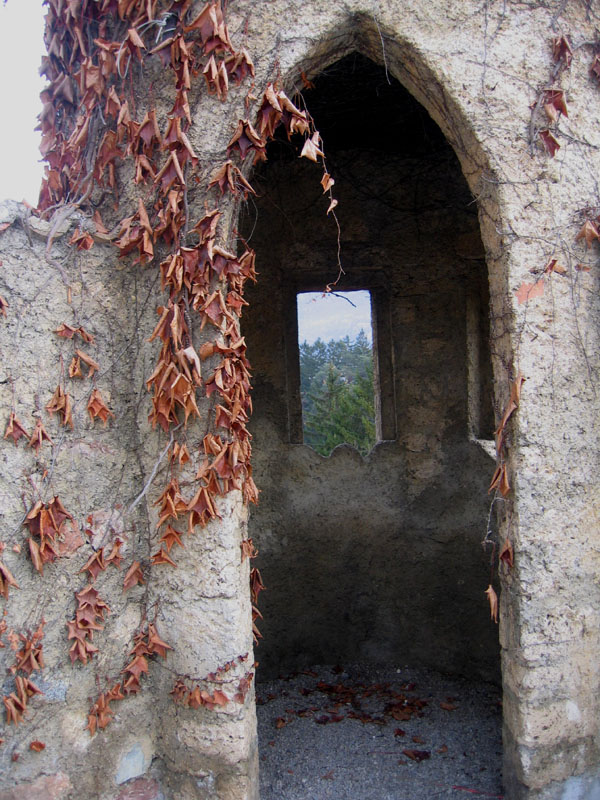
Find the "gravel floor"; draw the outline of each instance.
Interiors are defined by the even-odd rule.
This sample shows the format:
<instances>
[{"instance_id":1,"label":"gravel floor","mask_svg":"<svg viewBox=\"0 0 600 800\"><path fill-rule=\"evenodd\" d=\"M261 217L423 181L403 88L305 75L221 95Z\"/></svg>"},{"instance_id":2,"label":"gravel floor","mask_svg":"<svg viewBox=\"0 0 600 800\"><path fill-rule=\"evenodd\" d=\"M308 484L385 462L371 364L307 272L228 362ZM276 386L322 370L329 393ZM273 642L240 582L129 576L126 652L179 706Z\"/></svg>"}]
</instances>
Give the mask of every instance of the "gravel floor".
<instances>
[{"instance_id":1,"label":"gravel floor","mask_svg":"<svg viewBox=\"0 0 600 800\"><path fill-rule=\"evenodd\" d=\"M501 763L502 756L500 691L497 687L444 676L430 671L410 669L385 670L360 665L341 667L315 667L287 678L257 684L261 800L406 800L502 798Z\"/></svg>"}]
</instances>

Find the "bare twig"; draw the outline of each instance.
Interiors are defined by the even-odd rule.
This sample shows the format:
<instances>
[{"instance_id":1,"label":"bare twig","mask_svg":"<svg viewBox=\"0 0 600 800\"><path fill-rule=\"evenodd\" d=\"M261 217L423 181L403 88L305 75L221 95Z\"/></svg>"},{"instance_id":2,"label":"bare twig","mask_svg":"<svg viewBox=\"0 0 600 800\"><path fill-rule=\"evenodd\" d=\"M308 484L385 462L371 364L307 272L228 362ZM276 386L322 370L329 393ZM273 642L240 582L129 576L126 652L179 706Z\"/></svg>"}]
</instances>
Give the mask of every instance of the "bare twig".
<instances>
[{"instance_id":1,"label":"bare twig","mask_svg":"<svg viewBox=\"0 0 600 800\"><path fill-rule=\"evenodd\" d=\"M126 516L132 513L133 511L145 496L149 490L159 469L160 465L166 456L174 441L174 433L183 426L182 422L171 430L169 442L157 460L148 479L141 492L127 509L125 513Z\"/></svg>"}]
</instances>

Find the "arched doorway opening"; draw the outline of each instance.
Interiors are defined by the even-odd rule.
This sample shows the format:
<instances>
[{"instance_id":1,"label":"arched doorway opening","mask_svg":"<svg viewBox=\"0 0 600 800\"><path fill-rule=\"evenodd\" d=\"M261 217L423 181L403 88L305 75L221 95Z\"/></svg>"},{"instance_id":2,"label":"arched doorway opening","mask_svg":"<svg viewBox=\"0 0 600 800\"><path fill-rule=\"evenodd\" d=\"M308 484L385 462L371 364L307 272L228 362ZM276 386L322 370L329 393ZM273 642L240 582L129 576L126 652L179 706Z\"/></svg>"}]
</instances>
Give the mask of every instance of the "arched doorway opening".
<instances>
[{"instance_id":1,"label":"arched doorway opening","mask_svg":"<svg viewBox=\"0 0 600 800\"><path fill-rule=\"evenodd\" d=\"M319 169L299 156L293 142L277 141L270 146L268 163L255 171L256 211L249 207L241 229L256 250L260 281L248 294L250 305L242 320L254 371L254 471L262 492L259 507L251 512L249 533L259 550L259 565L267 591L261 595L263 641L257 651L259 681L311 669L316 665L369 665L376 669L412 666L476 681L500 682L498 631L488 620L483 592L490 576L489 555L480 547L489 525L487 486L493 467L492 447L493 424L487 272L475 204L452 148L422 106L384 69L355 51L326 68L302 95L322 137L329 171L335 180L338 225L326 211L330 200L322 194ZM335 289L369 291L372 309L375 420L378 443L366 457L343 444L325 458L303 443L296 299L301 292L322 290L338 278L339 256L343 272Z\"/></svg>"}]
</instances>

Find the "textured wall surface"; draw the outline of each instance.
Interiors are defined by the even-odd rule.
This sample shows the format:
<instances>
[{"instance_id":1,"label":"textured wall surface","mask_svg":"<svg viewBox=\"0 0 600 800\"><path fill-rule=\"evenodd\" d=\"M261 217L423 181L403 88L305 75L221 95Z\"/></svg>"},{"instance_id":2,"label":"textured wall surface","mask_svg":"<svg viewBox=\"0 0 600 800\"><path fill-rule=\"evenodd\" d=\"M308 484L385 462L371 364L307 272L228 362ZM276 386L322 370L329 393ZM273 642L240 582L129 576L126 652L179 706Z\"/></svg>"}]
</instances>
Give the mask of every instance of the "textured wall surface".
<instances>
[{"instance_id":1,"label":"textured wall surface","mask_svg":"<svg viewBox=\"0 0 600 800\"><path fill-rule=\"evenodd\" d=\"M501 565L501 640L504 707L506 797L512 800L580 800L598 796L600 775L598 524L598 244L575 240L579 228L598 213L599 87L591 71L596 12L577 0L539 4L421 0L383 4L370 0L334 0L330 3L238 0L227 5L231 37L249 50L256 65L255 96L279 76L288 92L301 88L301 69L310 79L346 54L357 51L387 68L427 109L454 149L477 206L489 277L495 409L499 415L508 402L509 384L520 369L526 378L520 404L507 429L508 474L512 490L499 506L500 542L508 535L514 547L514 568ZM175 571L152 570L153 581L122 594L122 573L110 567L97 582L112 611L93 640L101 652L86 666L69 664L66 622L75 614L74 592L86 585L81 568L93 552L86 527L124 538L126 553L155 544L157 488L130 511L168 441L146 424L149 402L144 386L157 352L148 342L162 298L156 269L118 261L108 244L83 254L55 241L50 265L44 255L47 231L29 236L23 208L2 208L0 243L0 293L8 303L6 319L0 317L1 399L4 416L13 408L29 432L41 418L54 442L42 444L38 457L23 444L2 443L2 560L18 583L5 603L7 630L34 631L44 615L44 671L32 675L45 695L31 698L23 724L3 727L1 798L189 798L230 800L256 797L253 699L215 711L180 709L168 695L176 675L199 678L251 650L247 569L238 552L247 514L233 497L221 509L223 521L196 535ZM90 704L124 666L134 632L144 618L155 620L160 635L176 649L164 659L153 659L141 693L120 703L114 723L92 739L84 728ZM52 332L63 320L96 335L96 345L85 348L101 366L95 382L116 418L92 426L84 410L92 381L69 384L75 402L73 431L60 429L44 410L75 347ZM207 97L198 81L191 94L194 123L189 136L207 174L224 153L238 117L246 117L243 88L226 109L216 97ZM37 576L26 553L23 517L41 495L46 504L57 494L74 518L60 559ZM552 85L566 90L569 113L554 132L562 148L550 159L536 133L545 126L542 90ZM400 455L376 451L366 470L393 460L394 490L379 499L388 509L424 484L395 465L419 460L400 438ZM139 118L148 102L167 103L163 88L171 78L158 67L144 73L135 89ZM464 462L474 492L484 492L490 460L465 448ZM552 59L552 38L567 33L574 44L573 64L559 74ZM284 465L288 475L298 466L309 490L308 471L330 469L303 448ZM121 211L134 212L130 172L119 176ZM267 468L269 448L259 419L256 430L260 469ZM443 533L462 536L465 515L459 506ZM516 291L537 280L538 296L519 304ZM346 452L331 458L355 472L366 468ZM15 656L5 635L2 659L9 668ZM275 437L274 461L283 457L282 440ZM28 750L31 740L46 742L42 753ZM565 271L543 272L552 257ZM278 530L273 524L269 549L276 551ZM199 441L204 433L192 427L188 436ZM383 620L379 635L396 628ZM3 694L15 690L8 674ZM276 496L266 506L279 514Z\"/></svg>"}]
</instances>

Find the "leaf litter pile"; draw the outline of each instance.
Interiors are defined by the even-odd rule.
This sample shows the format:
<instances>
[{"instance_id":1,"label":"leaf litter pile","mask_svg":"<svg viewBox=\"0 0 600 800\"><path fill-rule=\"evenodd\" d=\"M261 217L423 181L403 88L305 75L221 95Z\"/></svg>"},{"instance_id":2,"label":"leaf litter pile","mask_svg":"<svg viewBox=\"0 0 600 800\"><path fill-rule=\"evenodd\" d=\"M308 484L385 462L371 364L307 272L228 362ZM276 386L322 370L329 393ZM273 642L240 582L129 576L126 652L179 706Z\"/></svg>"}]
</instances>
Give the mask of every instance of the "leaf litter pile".
<instances>
[{"instance_id":1,"label":"leaf litter pile","mask_svg":"<svg viewBox=\"0 0 600 800\"><path fill-rule=\"evenodd\" d=\"M501 710L499 689L495 686L442 676L428 670L371 668L364 666L314 667L288 677L257 684L257 705L260 751L261 800L425 800L429 798L502 798L501 769Z\"/></svg>"}]
</instances>

